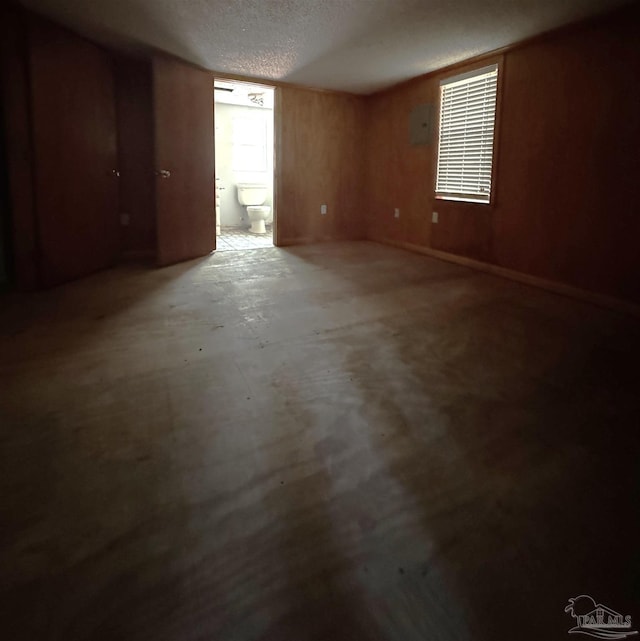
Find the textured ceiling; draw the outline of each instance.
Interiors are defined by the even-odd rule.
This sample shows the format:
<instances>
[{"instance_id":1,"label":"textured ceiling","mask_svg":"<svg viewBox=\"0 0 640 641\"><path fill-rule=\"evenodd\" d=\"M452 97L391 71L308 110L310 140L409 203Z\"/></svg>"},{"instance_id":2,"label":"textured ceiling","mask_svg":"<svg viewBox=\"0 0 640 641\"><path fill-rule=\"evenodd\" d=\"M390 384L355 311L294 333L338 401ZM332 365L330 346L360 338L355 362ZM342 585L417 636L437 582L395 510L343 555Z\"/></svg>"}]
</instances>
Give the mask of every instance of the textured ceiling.
<instances>
[{"instance_id":1,"label":"textured ceiling","mask_svg":"<svg viewBox=\"0 0 640 641\"><path fill-rule=\"evenodd\" d=\"M103 43L134 50L159 49L216 71L360 93L369 93L406 79L506 45L621 4L620 0L157 0L23 0L24 5Z\"/></svg>"}]
</instances>

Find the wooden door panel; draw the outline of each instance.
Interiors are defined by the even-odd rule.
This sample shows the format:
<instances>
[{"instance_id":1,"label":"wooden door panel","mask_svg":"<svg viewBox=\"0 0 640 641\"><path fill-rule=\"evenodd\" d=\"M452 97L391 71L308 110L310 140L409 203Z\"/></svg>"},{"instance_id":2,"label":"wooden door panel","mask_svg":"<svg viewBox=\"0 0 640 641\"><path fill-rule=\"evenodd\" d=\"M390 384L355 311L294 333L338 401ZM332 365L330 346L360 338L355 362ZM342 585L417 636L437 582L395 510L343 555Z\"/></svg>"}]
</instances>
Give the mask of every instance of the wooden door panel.
<instances>
[{"instance_id":1,"label":"wooden door panel","mask_svg":"<svg viewBox=\"0 0 640 641\"><path fill-rule=\"evenodd\" d=\"M166 265L205 255L215 249L213 78L210 73L168 58L157 57L153 63L156 173L163 171L171 173L168 177L156 176L157 260L159 265Z\"/></svg>"},{"instance_id":2,"label":"wooden door panel","mask_svg":"<svg viewBox=\"0 0 640 641\"><path fill-rule=\"evenodd\" d=\"M107 52L70 32L39 20L33 20L29 30L33 129L35 157L35 182L37 230L41 257L41 284L51 286L77 278L109 266L115 262L118 247L117 178L111 173L116 167L117 152L113 71L111 59Z\"/></svg>"}]
</instances>

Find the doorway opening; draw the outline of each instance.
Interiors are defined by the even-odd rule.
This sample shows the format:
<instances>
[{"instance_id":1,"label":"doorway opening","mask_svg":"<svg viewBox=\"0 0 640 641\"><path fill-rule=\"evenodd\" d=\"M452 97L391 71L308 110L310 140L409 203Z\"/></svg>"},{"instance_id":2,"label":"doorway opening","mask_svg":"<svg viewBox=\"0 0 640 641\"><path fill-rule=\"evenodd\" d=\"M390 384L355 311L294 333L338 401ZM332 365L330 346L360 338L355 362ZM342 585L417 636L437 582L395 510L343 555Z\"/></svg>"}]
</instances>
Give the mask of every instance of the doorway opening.
<instances>
[{"instance_id":1,"label":"doorway opening","mask_svg":"<svg viewBox=\"0 0 640 641\"><path fill-rule=\"evenodd\" d=\"M274 87L237 81L216 79L214 83L216 234L216 247L218 251L272 247L274 222Z\"/></svg>"}]
</instances>

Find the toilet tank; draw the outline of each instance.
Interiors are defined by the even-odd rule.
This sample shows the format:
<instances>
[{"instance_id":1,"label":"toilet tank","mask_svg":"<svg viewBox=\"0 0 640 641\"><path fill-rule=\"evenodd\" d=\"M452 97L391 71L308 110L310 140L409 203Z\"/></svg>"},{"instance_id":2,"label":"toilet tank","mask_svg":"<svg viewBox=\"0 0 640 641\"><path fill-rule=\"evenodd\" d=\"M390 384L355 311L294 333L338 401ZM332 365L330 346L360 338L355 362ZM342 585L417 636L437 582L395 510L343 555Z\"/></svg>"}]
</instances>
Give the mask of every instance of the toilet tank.
<instances>
[{"instance_id":1,"label":"toilet tank","mask_svg":"<svg viewBox=\"0 0 640 641\"><path fill-rule=\"evenodd\" d=\"M261 205L265 202L267 195L267 186L263 184L253 183L241 183L237 185L238 200L242 205L255 206Z\"/></svg>"}]
</instances>

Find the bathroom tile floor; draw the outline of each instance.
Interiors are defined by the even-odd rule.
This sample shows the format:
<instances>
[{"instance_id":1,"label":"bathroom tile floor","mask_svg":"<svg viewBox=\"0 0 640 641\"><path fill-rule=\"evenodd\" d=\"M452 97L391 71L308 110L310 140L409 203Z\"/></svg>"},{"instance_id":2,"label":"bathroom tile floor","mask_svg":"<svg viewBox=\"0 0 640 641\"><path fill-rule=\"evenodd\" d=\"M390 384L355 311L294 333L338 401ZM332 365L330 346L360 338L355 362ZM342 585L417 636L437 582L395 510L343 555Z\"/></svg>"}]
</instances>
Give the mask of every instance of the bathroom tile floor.
<instances>
[{"instance_id":1,"label":"bathroom tile floor","mask_svg":"<svg viewBox=\"0 0 640 641\"><path fill-rule=\"evenodd\" d=\"M254 234L242 228L236 227L221 227L221 236L218 236L216 245L217 251L241 250L273 247L273 240L271 231L269 228L266 234L262 235Z\"/></svg>"}]
</instances>

